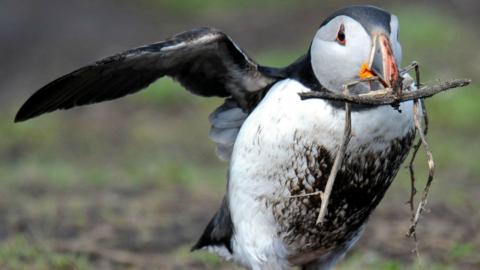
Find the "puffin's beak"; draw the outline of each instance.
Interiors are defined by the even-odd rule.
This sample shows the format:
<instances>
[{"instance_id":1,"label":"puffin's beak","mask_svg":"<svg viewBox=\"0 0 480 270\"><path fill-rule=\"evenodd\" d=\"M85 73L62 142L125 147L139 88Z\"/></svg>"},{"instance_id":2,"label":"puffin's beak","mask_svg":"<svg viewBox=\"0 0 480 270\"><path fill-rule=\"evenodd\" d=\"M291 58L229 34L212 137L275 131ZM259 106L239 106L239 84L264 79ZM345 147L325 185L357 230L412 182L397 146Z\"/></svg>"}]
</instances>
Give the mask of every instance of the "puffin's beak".
<instances>
[{"instance_id":1,"label":"puffin's beak","mask_svg":"<svg viewBox=\"0 0 480 270\"><path fill-rule=\"evenodd\" d=\"M373 39L373 46L368 67L375 75L379 77L384 87L390 87L397 90L400 86L400 80L398 67L395 60L390 40L385 34L381 33L382 34L376 34Z\"/></svg>"}]
</instances>

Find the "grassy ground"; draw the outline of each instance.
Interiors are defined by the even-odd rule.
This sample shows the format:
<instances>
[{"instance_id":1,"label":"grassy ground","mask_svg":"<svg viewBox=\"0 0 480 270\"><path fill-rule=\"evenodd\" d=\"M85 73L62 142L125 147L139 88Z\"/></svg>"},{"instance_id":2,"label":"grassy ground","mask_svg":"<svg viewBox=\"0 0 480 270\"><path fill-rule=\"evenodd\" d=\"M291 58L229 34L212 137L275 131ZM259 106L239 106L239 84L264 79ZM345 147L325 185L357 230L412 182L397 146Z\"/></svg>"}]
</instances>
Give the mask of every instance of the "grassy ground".
<instances>
[{"instance_id":1,"label":"grassy ground","mask_svg":"<svg viewBox=\"0 0 480 270\"><path fill-rule=\"evenodd\" d=\"M199 235L219 204L225 188L226 164L218 161L213 153L214 145L207 138L208 130L207 115L220 103L219 99L207 100L191 96L169 80L156 82L145 92L117 101L50 115L25 123L14 125L12 121L16 106L10 105L0 109L0 250L0 269L54 269L237 269L204 252L190 253L189 248ZM480 224L479 199L480 193L480 176L479 155L480 85L474 85L458 92L443 94L428 101L431 124L430 140L438 168L428 207L430 211L424 215L419 228L421 263L425 269L479 269L480 236L477 229ZM444 14L432 12L427 17L422 10L411 12L397 7L396 12L401 18L405 63L415 59L422 63L426 80L464 75L479 79L477 66L480 56L473 46L474 40L458 48L458 38L468 35L469 27L459 22L445 20ZM338 269L416 269L419 262L411 252L414 244L404 236L409 224L409 212L404 202L408 199L409 185L407 170L402 170L371 220L363 238ZM293 61L302 49L288 51L260 52L255 56L262 64L283 65ZM416 162L420 180L425 176L425 160L422 155ZM178 8L186 1L179 1Z\"/></svg>"}]
</instances>

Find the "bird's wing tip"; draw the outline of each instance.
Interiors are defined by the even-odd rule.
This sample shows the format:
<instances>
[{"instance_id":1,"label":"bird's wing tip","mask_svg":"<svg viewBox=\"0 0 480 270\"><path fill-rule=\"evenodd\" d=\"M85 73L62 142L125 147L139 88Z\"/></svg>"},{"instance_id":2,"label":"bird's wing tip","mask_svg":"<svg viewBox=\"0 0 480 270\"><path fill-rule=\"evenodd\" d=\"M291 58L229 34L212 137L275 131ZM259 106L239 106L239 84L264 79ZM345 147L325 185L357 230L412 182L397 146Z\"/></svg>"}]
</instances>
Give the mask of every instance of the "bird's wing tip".
<instances>
[{"instance_id":1,"label":"bird's wing tip","mask_svg":"<svg viewBox=\"0 0 480 270\"><path fill-rule=\"evenodd\" d=\"M21 107L20 109L15 116L14 121L14 123L18 123L23 122L35 117L37 115L27 112L26 112L24 107Z\"/></svg>"},{"instance_id":2,"label":"bird's wing tip","mask_svg":"<svg viewBox=\"0 0 480 270\"><path fill-rule=\"evenodd\" d=\"M18 113L17 113L14 119L14 123L18 123L23 122L27 120L27 118L26 118L22 115Z\"/></svg>"}]
</instances>

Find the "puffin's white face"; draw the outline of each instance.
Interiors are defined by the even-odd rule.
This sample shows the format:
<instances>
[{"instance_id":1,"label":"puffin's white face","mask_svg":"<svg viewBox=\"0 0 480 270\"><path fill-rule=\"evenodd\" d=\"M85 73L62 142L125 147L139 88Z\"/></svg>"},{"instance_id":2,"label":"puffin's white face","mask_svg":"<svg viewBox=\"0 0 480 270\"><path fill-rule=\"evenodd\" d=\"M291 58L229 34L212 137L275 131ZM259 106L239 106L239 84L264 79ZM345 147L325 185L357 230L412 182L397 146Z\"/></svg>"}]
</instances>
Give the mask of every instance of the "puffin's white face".
<instances>
[{"instance_id":1,"label":"puffin's white face","mask_svg":"<svg viewBox=\"0 0 480 270\"><path fill-rule=\"evenodd\" d=\"M342 91L344 85L360 78L366 78L376 75L382 78L384 86L391 86L398 83L398 66L401 60L401 46L397 40L398 30L398 18L391 14L390 33L386 32L383 27L378 27L378 30L373 30L371 35L359 22L348 16L344 15L340 15L332 19L318 30L313 40L310 53L312 68L316 77L323 86L332 91Z\"/></svg>"}]
</instances>

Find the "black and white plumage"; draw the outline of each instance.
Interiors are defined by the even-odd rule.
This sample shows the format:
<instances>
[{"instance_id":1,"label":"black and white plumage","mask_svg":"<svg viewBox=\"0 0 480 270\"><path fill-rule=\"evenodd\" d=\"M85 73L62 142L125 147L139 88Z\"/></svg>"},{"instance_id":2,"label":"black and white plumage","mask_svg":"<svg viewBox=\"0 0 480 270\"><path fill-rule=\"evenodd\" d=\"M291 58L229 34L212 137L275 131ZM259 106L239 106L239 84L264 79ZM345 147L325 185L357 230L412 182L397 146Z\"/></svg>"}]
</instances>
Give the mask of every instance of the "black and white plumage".
<instances>
[{"instance_id":1,"label":"black and white plumage","mask_svg":"<svg viewBox=\"0 0 480 270\"><path fill-rule=\"evenodd\" d=\"M338 173L324 224L315 225L321 202L318 196L296 198L291 196L310 193L324 189L333 162L334 154L342 141L344 114L341 104L318 99L300 100L298 93L327 89L331 91L342 91L344 85L360 77L375 74L382 78L381 84L391 86L402 83L397 69L401 59L401 47L397 40L398 22L396 17L383 10L370 6L352 6L338 11L324 21L315 35L308 53L288 67L280 69L259 66L222 32L207 28L196 29L176 36L166 41L134 49L104 59L66 75L41 88L25 103L16 116L16 121L23 121L47 112L114 99L139 91L162 76L171 76L196 95L225 97L225 103L212 113L209 120L212 125L210 136L216 143L219 156L230 162L227 192L220 209L210 222L193 249L206 248L249 269L286 269L294 264L309 269L330 269L358 239L370 214L382 198L407 154L414 136L412 102L401 103L400 111L388 106L353 106L352 119L352 138L348 147L345 161ZM380 83L362 83L352 89L353 94L380 88Z\"/></svg>"}]
</instances>

